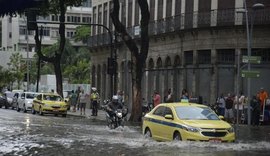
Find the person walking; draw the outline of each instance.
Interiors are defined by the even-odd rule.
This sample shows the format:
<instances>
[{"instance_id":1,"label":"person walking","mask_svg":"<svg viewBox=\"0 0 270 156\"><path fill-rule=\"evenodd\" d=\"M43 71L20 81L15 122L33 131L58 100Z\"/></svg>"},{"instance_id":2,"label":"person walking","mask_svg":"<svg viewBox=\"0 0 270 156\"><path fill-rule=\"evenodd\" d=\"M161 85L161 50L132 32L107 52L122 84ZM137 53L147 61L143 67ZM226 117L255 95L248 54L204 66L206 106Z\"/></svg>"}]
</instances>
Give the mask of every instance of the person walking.
<instances>
[{"instance_id":1,"label":"person walking","mask_svg":"<svg viewBox=\"0 0 270 156\"><path fill-rule=\"evenodd\" d=\"M169 103L173 102L173 96L171 90L172 89L168 89L167 93L164 98L164 101L165 103Z\"/></svg>"},{"instance_id":2,"label":"person walking","mask_svg":"<svg viewBox=\"0 0 270 156\"><path fill-rule=\"evenodd\" d=\"M183 89L182 92L181 99L187 99L188 100L189 99L189 95L187 90L185 89Z\"/></svg>"},{"instance_id":3,"label":"person walking","mask_svg":"<svg viewBox=\"0 0 270 156\"><path fill-rule=\"evenodd\" d=\"M77 95L74 91L73 89L71 92L71 93L70 97L71 105L73 108L72 107L73 112L76 112L77 96Z\"/></svg>"},{"instance_id":4,"label":"person walking","mask_svg":"<svg viewBox=\"0 0 270 156\"><path fill-rule=\"evenodd\" d=\"M120 89L117 93L118 98L118 102L123 105L124 105L124 100L123 91L121 90Z\"/></svg>"},{"instance_id":5,"label":"person walking","mask_svg":"<svg viewBox=\"0 0 270 156\"><path fill-rule=\"evenodd\" d=\"M253 96L253 97L250 103L251 104L252 112L252 119L251 121L252 125L256 125L257 126L259 125L260 115L261 108L260 104L259 97Z\"/></svg>"},{"instance_id":6,"label":"person walking","mask_svg":"<svg viewBox=\"0 0 270 156\"><path fill-rule=\"evenodd\" d=\"M235 108L234 106L235 114L234 112L235 116L235 120L241 121L241 117L243 114L243 110L245 103L245 97L243 93L244 92L240 92L239 96L235 96L234 104ZM237 110L239 111L238 113L238 117L237 114ZM240 95L240 99L239 97Z\"/></svg>"},{"instance_id":7,"label":"person walking","mask_svg":"<svg viewBox=\"0 0 270 156\"><path fill-rule=\"evenodd\" d=\"M228 96L225 101L225 116L224 116L226 121L230 123L233 123L234 121L233 110L233 106L234 102L233 98L229 92Z\"/></svg>"},{"instance_id":8,"label":"person walking","mask_svg":"<svg viewBox=\"0 0 270 156\"><path fill-rule=\"evenodd\" d=\"M224 116L225 112L225 107L226 103L225 105L225 99L222 93L219 98L218 96L216 103L217 101L217 105L218 109L217 108L218 115Z\"/></svg>"},{"instance_id":9,"label":"person walking","mask_svg":"<svg viewBox=\"0 0 270 156\"><path fill-rule=\"evenodd\" d=\"M79 99L79 95L81 92L81 87L79 85L77 89L75 92L77 96L77 100L76 98L77 104L76 103L77 106L77 110L81 109L80 108Z\"/></svg>"},{"instance_id":10,"label":"person walking","mask_svg":"<svg viewBox=\"0 0 270 156\"><path fill-rule=\"evenodd\" d=\"M92 89L91 97L90 97L92 108L92 115L90 116L97 116L98 112L98 105L99 95L96 88L94 86Z\"/></svg>"},{"instance_id":11,"label":"person walking","mask_svg":"<svg viewBox=\"0 0 270 156\"><path fill-rule=\"evenodd\" d=\"M263 110L265 102L268 97L268 93L263 89L265 88L261 88L259 94L259 98L260 102L261 110Z\"/></svg>"},{"instance_id":12,"label":"person walking","mask_svg":"<svg viewBox=\"0 0 270 156\"><path fill-rule=\"evenodd\" d=\"M154 94L152 98L153 98L154 107L155 107L159 104L161 103L161 98L158 92L159 91L154 91Z\"/></svg>"},{"instance_id":13,"label":"person walking","mask_svg":"<svg viewBox=\"0 0 270 156\"><path fill-rule=\"evenodd\" d=\"M81 115L85 115L85 111L87 100L88 95L85 93L83 89L82 89L80 94L79 95L79 99L80 109L80 113Z\"/></svg>"}]
</instances>

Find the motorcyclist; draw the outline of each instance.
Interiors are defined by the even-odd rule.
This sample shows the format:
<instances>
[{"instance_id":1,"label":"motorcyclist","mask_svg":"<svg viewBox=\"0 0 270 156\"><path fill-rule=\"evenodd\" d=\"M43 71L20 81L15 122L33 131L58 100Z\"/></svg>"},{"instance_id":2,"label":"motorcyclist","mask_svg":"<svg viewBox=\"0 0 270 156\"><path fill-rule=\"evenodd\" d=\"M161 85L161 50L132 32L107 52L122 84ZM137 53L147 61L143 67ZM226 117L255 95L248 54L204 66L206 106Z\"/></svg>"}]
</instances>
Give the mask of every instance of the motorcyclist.
<instances>
[{"instance_id":1,"label":"motorcyclist","mask_svg":"<svg viewBox=\"0 0 270 156\"><path fill-rule=\"evenodd\" d=\"M111 118L112 117L115 115L115 110L119 109L123 109L123 105L121 103L120 104L118 100L119 100L117 95L115 95L112 97L112 101L106 106L106 110L109 114Z\"/></svg>"}]
</instances>

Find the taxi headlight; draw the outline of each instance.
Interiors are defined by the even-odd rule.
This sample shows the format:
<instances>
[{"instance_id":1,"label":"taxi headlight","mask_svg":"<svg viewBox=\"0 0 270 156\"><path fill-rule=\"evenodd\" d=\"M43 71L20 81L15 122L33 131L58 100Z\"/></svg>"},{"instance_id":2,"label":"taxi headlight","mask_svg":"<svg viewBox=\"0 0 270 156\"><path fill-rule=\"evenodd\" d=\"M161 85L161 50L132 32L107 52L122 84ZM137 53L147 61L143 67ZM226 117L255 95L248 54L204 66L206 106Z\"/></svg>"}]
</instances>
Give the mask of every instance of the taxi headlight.
<instances>
[{"instance_id":1,"label":"taxi headlight","mask_svg":"<svg viewBox=\"0 0 270 156\"><path fill-rule=\"evenodd\" d=\"M235 128L231 127L226 130L230 133L234 133L234 129Z\"/></svg>"},{"instance_id":2,"label":"taxi headlight","mask_svg":"<svg viewBox=\"0 0 270 156\"><path fill-rule=\"evenodd\" d=\"M201 130L198 128L189 126L185 126L183 127L186 131L195 132L199 132Z\"/></svg>"},{"instance_id":3,"label":"taxi headlight","mask_svg":"<svg viewBox=\"0 0 270 156\"><path fill-rule=\"evenodd\" d=\"M62 105L62 108L67 108L67 107L66 103L65 105Z\"/></svg>"}]
</instances>

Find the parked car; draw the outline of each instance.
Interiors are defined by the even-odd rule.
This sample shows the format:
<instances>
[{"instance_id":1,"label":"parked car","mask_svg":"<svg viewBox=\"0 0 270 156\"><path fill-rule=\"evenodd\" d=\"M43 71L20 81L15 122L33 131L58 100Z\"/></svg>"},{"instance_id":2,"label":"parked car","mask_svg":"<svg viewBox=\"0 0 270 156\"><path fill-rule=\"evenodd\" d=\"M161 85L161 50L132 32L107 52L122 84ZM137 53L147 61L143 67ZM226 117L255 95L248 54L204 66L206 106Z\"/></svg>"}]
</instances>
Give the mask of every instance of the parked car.
<instances>
[{"instance_id":1,"label":"parked car","mask_svg":"<svg viewBox=\"0 0 270 156\"><path fill-rule=\"evenodd\" d=\"M67 104L61 96L57 94L53 93L39 93L33 101L32 112L34 115L37 111L40 115L47 114L53 114L57 115L59 114L63 116L64 117L66 117L67 113Z\"/></svg>"},{"instance_id":2,"label":"parked car","mask_svg":"<svg viewBox=\"0 0 270 156\"><path fill-rule=\"evenodd\" d=\"M147 137L151 137L156 140L163 141L177 140L190 141L198 141L221 142L235 142L235 135L233 127L228 123L222 120L222 117L217 116L213 110L208 107L204 105L197 104L186 102L180 102L178 103L160 104L154 108L151 112L147 113L143 119L143 134Z\"/></svg>"},{"instance_id":3,"label":"parked car","mask_svg":"<svg viewBox=\"0 0 270 156\"><path fill-rule=\"evenodd\" d=\"M17 101L18 105L17 103L17 111L19 112L21 109L25 114L27 111L31 111L32 109L33 102L34 98L39 94L35 92L24 92L22 93L21 93Z\"/></svg>"},{"instance_id":4,"label":"parked car","mask_svg":"<svg viewBox=\"0 0 270 156\"><path fill-rule=\"evenodd\" d=\"M7 104L6 97L5 99L4 95L0 94L0 107L1 109L4 105L6 108L6 102Z\"/></svg>"},{"instance_id":5,"label":"parked car","mask_svg":"<svg viewBox=\"0 0 270 156\"><path fill-rule=\"evenodd\" d=\"M12 106L13 98L15 93L13 92L7 91L4 93L4 97L6 102L5 108L7 109Z\"/></svg>"}]
</instances>

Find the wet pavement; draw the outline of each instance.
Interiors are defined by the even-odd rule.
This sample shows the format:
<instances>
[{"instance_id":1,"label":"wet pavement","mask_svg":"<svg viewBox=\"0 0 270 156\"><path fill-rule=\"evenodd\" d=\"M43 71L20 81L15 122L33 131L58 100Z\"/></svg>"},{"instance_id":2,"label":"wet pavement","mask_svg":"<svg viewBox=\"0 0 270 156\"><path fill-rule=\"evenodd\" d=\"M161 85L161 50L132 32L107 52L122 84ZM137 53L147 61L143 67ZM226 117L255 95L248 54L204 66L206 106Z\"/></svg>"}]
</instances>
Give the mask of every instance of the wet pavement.
<instances>
[{"instance_id":1,"label":"wet pavement","mask_svg":"<svg viewBox=\"0 0 270 156\"><path fill-rule=\"evenodd\" d=\"M100 156L107 155L116 156L137 155L141 156L148 155L161 156L165 155L176 156L180 155L189 156L197 155L202 156L230 156L269 155L270 147L270 126L250 127L244 125L240 125L238 141L235 143L222 143L192 142L159 142L149 139L144 138L141 134L141 130L140 125L135 126L127 123L127 126L112 130L106 127L105 118L102 112L95 118L90 116L90 114L85 117L81 117L76 114L69 113L68 118L58 117L51 115L40 116L27 113L17 112L13 110L0 109L0 155L7 156L90 156Z\"/></svg>"}]
</instances>

